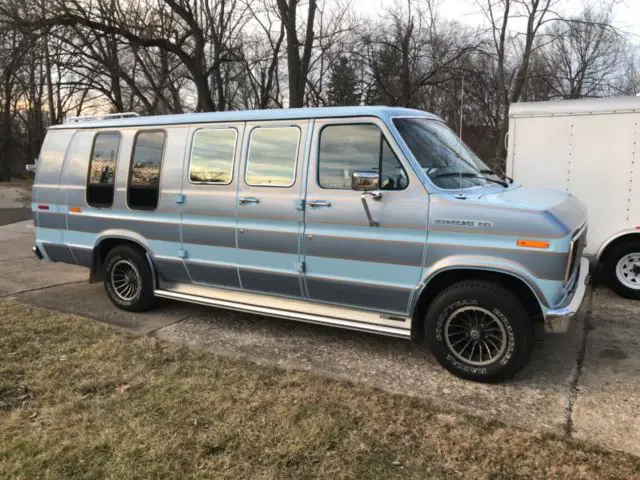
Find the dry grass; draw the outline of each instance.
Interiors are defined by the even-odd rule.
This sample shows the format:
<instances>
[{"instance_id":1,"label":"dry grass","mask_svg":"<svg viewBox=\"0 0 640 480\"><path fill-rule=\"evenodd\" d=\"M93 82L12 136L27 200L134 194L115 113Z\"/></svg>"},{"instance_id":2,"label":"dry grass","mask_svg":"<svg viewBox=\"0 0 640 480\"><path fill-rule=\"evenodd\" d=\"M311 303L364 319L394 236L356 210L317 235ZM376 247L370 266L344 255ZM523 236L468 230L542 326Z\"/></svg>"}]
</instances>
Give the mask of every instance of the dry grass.
<instances>
[{"instance_id":1,"label":"dry grass","mask_svg":"<svg viewBox=\"0 0 640 480\"><path fill-rule=\"evenodd\" d=\"M5 302L0 306L0 479L111 478L121 480L131 478L511 478L629 478L640 473L640 459L550 437L539 437L504 425L439 411L422 402L310 374L261 367L247 362L217 358L149 338L136 338L89 320Z\"/></svg>"}]
</instances>

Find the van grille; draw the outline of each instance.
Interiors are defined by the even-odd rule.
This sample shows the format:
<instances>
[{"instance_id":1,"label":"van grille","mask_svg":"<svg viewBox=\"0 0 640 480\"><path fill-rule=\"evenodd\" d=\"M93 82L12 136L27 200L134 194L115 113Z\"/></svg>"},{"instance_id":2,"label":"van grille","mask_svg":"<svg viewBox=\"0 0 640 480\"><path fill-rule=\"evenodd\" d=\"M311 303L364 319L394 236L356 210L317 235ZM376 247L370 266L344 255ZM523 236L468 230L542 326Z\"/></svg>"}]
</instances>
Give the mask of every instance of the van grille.
<instances>
[{"instance_id":1,"label":"van grille","mask_svg":"<svg viewBox=\"0 0 640 480\"><path fill-rule=\"evenodd\" d=\"M564 283L567 284L575 274L578 268L582 254L586 245L587 228L586 224L579 229L578 229L571 241L568 262L565 275Z\"/></svg>"}]
</instances>

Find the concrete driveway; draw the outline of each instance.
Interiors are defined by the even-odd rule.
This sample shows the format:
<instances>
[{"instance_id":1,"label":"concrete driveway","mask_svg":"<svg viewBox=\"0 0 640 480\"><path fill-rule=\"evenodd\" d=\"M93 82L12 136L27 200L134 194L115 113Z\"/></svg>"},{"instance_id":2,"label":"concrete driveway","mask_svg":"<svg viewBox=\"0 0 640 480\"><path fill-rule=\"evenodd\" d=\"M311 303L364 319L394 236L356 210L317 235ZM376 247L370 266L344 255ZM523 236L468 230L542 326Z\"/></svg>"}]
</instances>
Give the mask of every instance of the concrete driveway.
<instances>
[{"instance_id":1,"label":"concrete driveway","mask_svg":"<svg viewBox=\"0 0 640 480\"><path fill-rule=\"evenodd\" d=\"M601 287L593 291L570 331L565 335L547 336L540 332L531 363L514 379L502 385L483 385L459 380L446 372L420 347L405 341L198 306L162 301L152 313L132 314L116 310L108 300L100 284L88 285L88 270L66 265L41 262L32 257L33 229L28 221L0 227L0 298L12 298L29 304L85 316L116 325L139 334L153 335L221 355L247 358L259 363L312 371L351 381L367 383L389 391L419 397L443 408L467 412L539 432L552 432L640 455L640 304L620 299Z\"/></svg>"}]
</instances>

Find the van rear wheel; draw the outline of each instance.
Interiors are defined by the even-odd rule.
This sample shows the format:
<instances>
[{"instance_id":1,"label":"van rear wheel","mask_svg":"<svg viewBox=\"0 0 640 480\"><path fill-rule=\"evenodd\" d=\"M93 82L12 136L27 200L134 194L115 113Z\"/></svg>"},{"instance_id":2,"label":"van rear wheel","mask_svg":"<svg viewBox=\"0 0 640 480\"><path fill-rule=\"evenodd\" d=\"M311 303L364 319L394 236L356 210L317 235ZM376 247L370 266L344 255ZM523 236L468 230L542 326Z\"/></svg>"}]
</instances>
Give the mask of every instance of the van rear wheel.
<instances>
[{"instance_id":1,"label":"van rear wheel","mask_svg":"<svg viewBox=\"0 0 640 480\"><path fill-rule=\"evenodd\" d=\"M607 254L604 264L604 270L609 287L624 298L640 300L640 242L628 241L617 246Z\"/></svg>"},{"instance_id":2,"label":"van rear wheel","mask_svg":"<svg viewBox=\"0 0 640 480\"><path fill-rule=\"evenodd\" d=\"M479 280L460 282L452 285L439 294L429 307L425 320L425 335L427 343L435 357L442 366L457 376L469 380L484 382L497 382L509 378L522 368L529 360L533 345L533 323L530 315L514 293L497 283Z\"/></svg>"},{"instance_id":3,"label":"van rear wheel","mask_svg":"<svg viewBox=\"0 0 640 480\"><path fill-rule=\"evenodd\" d=\"M105 288L110 299L118 308L128 311L139 312L147 311L152 307L154 302L152 273L146 258L141 252L129 246L123 245L114 248L108 253L104 262L104 280Z\"/></svg>"}]
</instances>

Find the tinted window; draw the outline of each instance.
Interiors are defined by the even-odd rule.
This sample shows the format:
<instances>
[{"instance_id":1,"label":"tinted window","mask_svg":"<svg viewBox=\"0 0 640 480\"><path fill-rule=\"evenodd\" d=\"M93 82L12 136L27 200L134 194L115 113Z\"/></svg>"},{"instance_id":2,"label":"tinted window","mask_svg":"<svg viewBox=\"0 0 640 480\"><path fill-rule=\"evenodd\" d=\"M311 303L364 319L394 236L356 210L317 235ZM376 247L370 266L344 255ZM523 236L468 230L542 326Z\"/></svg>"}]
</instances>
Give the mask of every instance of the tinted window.
<instances>
[{"instance_id":1,"label":"tinted window","mask_svg":"<svg viewBox=\"0 0 640 480\"><path fill-rule=\"evenodd\" d=\"M235 129L210 129L197 131L194 136L192 147L190 163L190 180L193 182L202 182L220 184L228 184L232 181L233 164L236 140L237 134Z\"/></svg>"},{"instance_id":2,"label":"tinted window","mask_svg":"<svg viewBox=\"0 0 640 480\"><path fill-rule=\"evenodd\" d=\"M98 133L95 137L89 164L89 168L87 190L87 203L92 206L101 207L109 207L113 204L116 163L120 140L120 134L116 132L106 132L104 133Z\"/></svg>"},{"instance_id":3,"label":"tinted window","mask_svg":"<svg viewBox=\"0 0 640 480\"><path fill-rule=\"evenodd\" d=\"M257 128L252 131L247 162L245 178L247 184L255 186L290 186L294 184L300 130L295 127L274 127L272 128Z\"/></svg>"},{"instance_id":4,"label":"tinted window","mask_svg":"<svg viewBox=\"0 0 640 480\"><path fill-rule=\"evenodd\" d=\"M319 168L319 183L323 188L338 189L351 189L351 176L356 171L381 172L380 188L384 190L400 190L406 188L408 179L405 171L378 127L372 124L331 125L322 129L320 139Z\"/></svg>"},{"instance_id":5,"label":"tinted window","mask_svg":"<svg viewBox=\"0 0 640 480\"><path fill-rule=\"evenodd\" d=\"M164 131L148 131L137 133L133 149L127 195L128 206L133 209L156 209L158 201L161 164L164 147L165 135Z\"/></svg>"}]
</instances>

